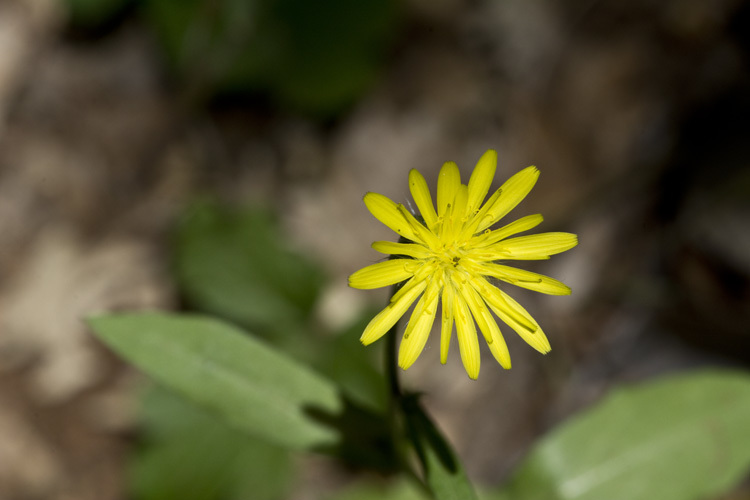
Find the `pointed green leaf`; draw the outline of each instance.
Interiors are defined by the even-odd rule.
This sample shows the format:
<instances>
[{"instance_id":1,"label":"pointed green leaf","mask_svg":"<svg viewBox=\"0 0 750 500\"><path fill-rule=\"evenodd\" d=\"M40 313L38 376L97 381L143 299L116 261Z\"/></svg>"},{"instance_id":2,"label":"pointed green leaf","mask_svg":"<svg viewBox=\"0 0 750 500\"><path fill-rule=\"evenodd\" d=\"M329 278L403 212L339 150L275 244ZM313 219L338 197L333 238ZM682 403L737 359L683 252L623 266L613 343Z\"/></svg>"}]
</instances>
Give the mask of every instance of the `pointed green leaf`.
<instances>
[{"instance_id":1,"label":"pointed green leaf","mask_svg":"<svg viewBox=\"0 0 750 500\"><path fill-rule=\"evenodd\" d=\"M428 500L430 497L426 492L416 486L413 482L409 482L405 479L400 479L387 484L372 484L365 482L359 482L334 495L325 497L326 500L381 500L385 499L390 500Z\"/></svg>"},{"instance_id":2,"label":"pointed green leaf","mask_svg":"<svg viewBox=\"0 0 750 500\"><path fill-rule=\"evenodd\" d=\"M407 396L403 401L407 432L423 466L424 479L437 500L477 500L476 494L464 471L461 463L449 444L442 434L421 407L416 396Z\"/></svg>"},{"instance_id":3,"label":"pointed green leaf","mask_svg":"<svg viewBox=\"0 0 750 500\"><path fill-rule=\"evenodd\" d=\"M337 442L338 432L312 418L311 414L335 416L342 411L343 405L335 386L314 372L227 323L204 317L147 313L106 316L90 320L90 324L100 339L116 352L159 382L218 414L233 426L275 444L294 449L307 449L333 445Z\"/></svg>"},{"instance_id":4,"label":"pointed green leaf","mask_svg":"<svg viewBox=\"0 0 750 500\"><path fill-rule=\"evenodd\" d=\"M616 391L592 409L564 424L542 440L532 452L506 489L493 498L520 500L630 500L634 499L691 500L709 498L724 491L745 477L750 467L750 374L735 372L705 372L672 377Z\"/></svg>"},{"instance_id":5,"label":"pointed green leaf","mask_svg":"<svg viewBox=\"0 0 750 500\"><path fill-rule=\"evenodd\" d=\"M273 500L284 497L293 478L289 451L261 441L228 426L214 415L194 405L170 391L154 386L147 391L144 398L141 424L142 438L130 465L130 482L134 497L140 500L161 500L165 499L198 500L240 499Z\"/></svg>"}]
</instances>

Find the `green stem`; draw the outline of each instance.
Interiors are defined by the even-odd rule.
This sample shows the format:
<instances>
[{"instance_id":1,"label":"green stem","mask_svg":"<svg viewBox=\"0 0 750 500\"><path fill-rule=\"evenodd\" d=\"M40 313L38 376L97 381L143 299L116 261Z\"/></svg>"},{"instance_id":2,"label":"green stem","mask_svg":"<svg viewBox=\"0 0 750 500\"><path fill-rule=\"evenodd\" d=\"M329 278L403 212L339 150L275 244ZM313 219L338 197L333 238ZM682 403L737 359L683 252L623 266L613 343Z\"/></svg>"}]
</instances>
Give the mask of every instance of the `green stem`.
<instances>
[{"instance_id":1,"label":"green stem","mask_svg":"<svg viewBox=\"0 0 750 500\"><path fill-rule=\"evenodd\" d=\"M390 395L388 413L392 414L400 409L402 396L401 387L398 377L398 343L396 337L401 320L399 319L385 335L387 344L386 343L383 359L385 364L383 372L385 373L386 381ZM391 296L392 298L399 289L395 284L391 289ZM390 303L390 296L387 301Z\"/></svg>"},{"instance_id":2,"label":"green stem","mask_svg":"<svg viewBox=\"0 0 750 500\"><path fill-rule=\"evenodd\" d=\"M461 494L455 498L476 499L476 495L450 445L420 405L414 395L403 392L400 385L398 368L397 337L400 320L386 333L387 339L383 358L384 364L384 374L389 393L388 402L388 424L395 453L399 468L429 497L434 498L435 479L430 477L429 470L434 469L446 470L438 477L450 477L448 488ZM407 441L411 443L424 472L424 477L416 472L413 462L409 460L409 448ZM391 298L399 287L395 286L391 288Z\"/></svg>"},{"instance_id":3,"label":"green stem","mask_svg":"<svg viewBox=\"0 0 750 500\"><path fill-rule=\"evenodd\" d=\"M401 389L398 370L397 335L401 321L399 320L386 334L387 339L384 354L384 372L389 393L388 402L388 422L397 459L401 470L409 477L427 494L431 494L429 489L410 464L407 455L408 451L405 445L404 420L404 395ZM391 289L391 298L396 292L399 287L395 286Z\"/></svg>"},{"instance_id":4,"label":"green stem","mask_svg":"<svg viewBox=\"0 0 750 500\"><path fill-rule=\"evenodd\" d=\"M400 386L397 362L397 336L400 320L398 320L390 330L386 333L386 344L384 354L384 373L389 394L388 401L388 411L389 425L394 443L398 447L400 442L399 415L401 408L401 404L402 394ZM398 287L392 286L390 298L396 293Z\"/></svg>"},{"instance_id":5,"label":"green stem","mask_svg":"<svg viewBox=\"0 0 750 500\"><path fill-rule=\"evenodd\" d=\"M399 403L395 406L399 406L402 395L399 379L397 357L397 336L398 328L400 324L400 319L389 331L386 335L387 339L387 343L384 355L384 372L386 375L388 387L390 394L390 403L393 407L395 403ZM395 286L392 290L391 297L396 292ZM390 408L391 412L396 408Z\"/></svg>"}]
</instances>

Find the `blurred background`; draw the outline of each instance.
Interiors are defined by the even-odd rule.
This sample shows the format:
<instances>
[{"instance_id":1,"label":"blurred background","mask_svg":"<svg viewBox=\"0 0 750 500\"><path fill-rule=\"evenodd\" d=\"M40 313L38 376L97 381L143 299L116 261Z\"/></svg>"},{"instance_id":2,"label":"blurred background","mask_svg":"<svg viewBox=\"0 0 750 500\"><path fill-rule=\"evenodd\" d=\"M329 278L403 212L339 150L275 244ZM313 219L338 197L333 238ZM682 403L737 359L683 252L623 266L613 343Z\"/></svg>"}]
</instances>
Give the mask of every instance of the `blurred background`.
<instances>
[{"instance_id":1,"label":"blurred background","mask_svg":"<svg viewBox=\"0 0 750 500\"><path fill-rule=\"evenodd\" d=\"M181 476L176 464L194 452L164 446L183 418L187 429L204 428L203 416L145 392L146 380L95 341L82 320L96 313L138 309L200 310L220 315L301 352L304 345L274 332L309 326L324 337L353 327L344 349L357 348L357 327L386 301L386 290L367 292L348 289L346 275L381 258L368 245L394 236L366 211L361 196L372 190L406 204L408 170L419 168L433 189L442 162L455 160L467 176L485 149L499 150L497 185L531 163L542 170L538 185L510 217L543 213L541 230L577 232L581 242L574 251L525 267L558 278L573 288L571 297L550 297L510 290L544 327L554 349L544 358L505 329L514 366L506 373L487 356L477 383L466 379L455 345L447 366L440 365L436 338L404 377L406 386L424 392L424 401L457 450L474 482L489 486L501 484L539 436L570 415L600 399L614 385L705 366L749 368L750 347L750 2L735 0L598 1L594 0L360 0L0 0L0 499L285 498L297 500L331 498L354 479L353 472L322 456L281 457L256 448L246 463L266 463L274 455L279 489L242 496L210 485L179 497L156 493L161 476ZM251 267L242 284L222 282L224 300L200 284L232 269L233 258ZM241 454L230 431L216 430L214 465ZM748 482L723 498L750 498ZM287 325L289 302L305 321Z\"/></svg>"}]
</instances>

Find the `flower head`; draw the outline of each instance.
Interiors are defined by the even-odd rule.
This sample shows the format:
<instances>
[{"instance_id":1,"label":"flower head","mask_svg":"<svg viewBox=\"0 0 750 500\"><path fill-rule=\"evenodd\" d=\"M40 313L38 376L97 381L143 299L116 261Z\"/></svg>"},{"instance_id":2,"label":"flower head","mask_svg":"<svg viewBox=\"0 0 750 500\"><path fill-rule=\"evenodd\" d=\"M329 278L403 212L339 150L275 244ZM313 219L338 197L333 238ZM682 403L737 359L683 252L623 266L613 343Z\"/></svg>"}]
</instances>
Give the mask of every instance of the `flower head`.
<instances>
[{"instance_id":1,"label":"flower head","mask_svg":"<svg viewBox=\"0 0 750 500\"><path fill-rule=\"evenodd\" d=\"M462 184L458 167L454 162L446 162L439 173L436 207L424 178L416 169L409 172L409 188L421 215L421 221L404 207L377 193L367 193L363 201L374 216L401 237L399 242L377 241L371 245L374 249L391 257L387 260L366 267L349 276L349 286L360 289L371 289L404 282L392 297L388 306L371 320L361 337L361 342L368 346L391 329L418 298L399 347L398 365L406 370L413 364L423 349L432 328L440 302L442 319L440 356L442 363L446 363L453 326L455 321L461 358L469 378L478 378L480 360L477 325L495 359L507 370L511 367L509 352L493 313L514 330L530 345L543 354L550 351L550 345L540 326L521 305L492 283L497 280L546 294L567 295L572 292L566 285L549 277L501 264L510 260L541 260L570 249L577 244L577 236L569 233L554 232L512 237L538 225L543 219L540 214L526 216L497 229L489 229L513 209L531 190L539 175L538 168L531 166L512 176L484 202L495 174L498 153L490 149L480 158L467 184Z\"/></svg>"}]
</instances>

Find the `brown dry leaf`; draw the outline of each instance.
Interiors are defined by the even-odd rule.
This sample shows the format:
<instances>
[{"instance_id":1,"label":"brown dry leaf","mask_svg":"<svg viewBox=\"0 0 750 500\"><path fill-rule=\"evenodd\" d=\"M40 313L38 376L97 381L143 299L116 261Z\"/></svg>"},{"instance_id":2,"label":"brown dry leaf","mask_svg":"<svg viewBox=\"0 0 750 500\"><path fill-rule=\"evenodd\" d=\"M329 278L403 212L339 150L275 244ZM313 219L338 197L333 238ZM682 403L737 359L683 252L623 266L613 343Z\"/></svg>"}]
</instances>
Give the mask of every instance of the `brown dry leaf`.
<instances>
[{"instance_id":1,"label":"brown dry leaf","mask_svg":"<svg viewBox=\"0 0 750 500\"><path fill-rule=\"evenodd\" d=\"M10 107L12 98L26 77L29 69L28 61L47 39L45 33L53 31L53 27L60 23L62 10L60 4L52 0L26 0L18 1L0 2L0 47L4 47L0 52L0 130L2 130L7 112Z\"/></svg>"},{"instance_id":2,"label":"brown dry leaf","mask_svg":"<svg viewBox=\"0 0 750 500\"><path fill-rule=\"evenodd\" d=\"M55 456L48 444L42 440L37 431L22 416L10 411L11 405L0 397L0 408L4 408L0 413L0 433L3 437L0 442L0 498L7 498L14 492L21 491L34 498L41 498L49 493L62 480L62 469L59 458ZM27 465L33 463L33 468Z\"/></svg>"},{"instance_id":3,"label":"brown dry leaf","mask_svg":"<svg viewBox=\"0 0 750 500\"><path fill-rule=\"evenodd\" d=\"M169 302L169 287L162 277L152 250L148 245L135 241L110 241L87 247L68 230L55 228L41 232L23 267L16 273L14 282L0 292L0 369L9 369L32 362L31 387L34 398L43 403L53 403L63 401L96 382L100 374L100 365L94 343L88 334L83 320L89 316L111 310L165 307Z\"/></svg>"}]
</instances>

